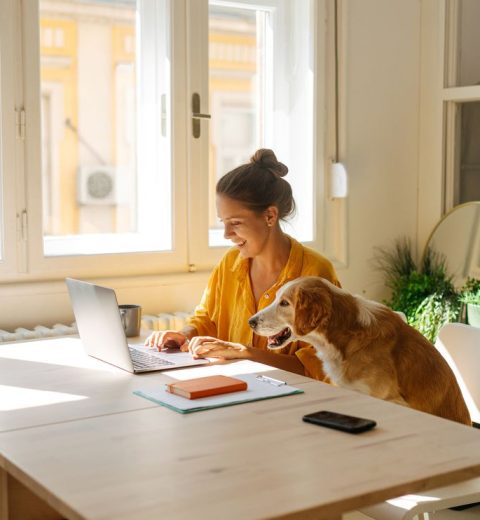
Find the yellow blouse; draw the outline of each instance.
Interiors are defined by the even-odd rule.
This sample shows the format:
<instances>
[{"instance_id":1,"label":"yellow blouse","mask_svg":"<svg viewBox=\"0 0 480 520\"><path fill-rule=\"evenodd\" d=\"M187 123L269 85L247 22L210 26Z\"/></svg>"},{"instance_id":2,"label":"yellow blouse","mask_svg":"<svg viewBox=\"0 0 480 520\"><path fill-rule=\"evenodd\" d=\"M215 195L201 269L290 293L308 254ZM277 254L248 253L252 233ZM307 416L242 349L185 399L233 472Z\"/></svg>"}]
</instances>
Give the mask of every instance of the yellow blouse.
<instances>
[{"instance_id":1,"label":"yellow blouse","mask_svg":"<svg viewBox=\"0 0 480 520\"><path fill-rule=\"evenodd\" d=\"M226 253L212 273L199 305L195 309L194 316L189 319L189 324L197 329L198 335L216 337L225 341L235 342L265 350L267 350L267 338L254 334L248 323L248 319L258 311L266 307L274 300L277 290L287 282L301 276L320 276L339 286L335 271L330 261L311 249L304 246L290 236L291 246L289 258L276 283L261 296L257 309L249 276L249 260L241 257L238 249L232 248ZM280 352L284 354L296 355L304 366L306 375L322 381L325 377L321 361L316 357L314 348L310 345L299 341L291 343L284 348L274 352Z\"/></svg>"}]
</instances>

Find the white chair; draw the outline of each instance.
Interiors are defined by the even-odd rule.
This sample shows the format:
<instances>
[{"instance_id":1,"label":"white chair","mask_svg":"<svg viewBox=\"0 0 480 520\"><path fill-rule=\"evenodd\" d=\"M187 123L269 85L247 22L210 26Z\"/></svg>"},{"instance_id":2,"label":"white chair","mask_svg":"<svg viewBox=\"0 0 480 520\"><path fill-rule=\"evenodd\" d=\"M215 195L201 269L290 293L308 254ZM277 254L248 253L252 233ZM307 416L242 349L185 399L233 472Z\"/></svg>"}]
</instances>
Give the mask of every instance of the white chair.
<instances>
[{"instance_id":1,"label":"white chair","mask_svg":"<svg viewBox=\"0 0 480 520\"><path fill-rule=\"evenodd\" d=\"M406 512L403 512L403 516L392 516L390 511L385 512L384 516L368 516L365 514L357 511L344 514L342 517L343 520L366 520L379 519L390 520L412 518L419 520L478 520L480 517L480 505L463 511L444 510L427 513L414 513L416 516L405 516ZM413 513L410 510L408 514Z\"/></svg>"},{"instance_id":2,"label":"white chair","mask_svg":"<svg viewBox=\"0 0 480 520\"><path fill-rule=\"evenodd\" d=\"M439 520L467 520L471 518L480 518L480 505L461 511L452 511L447 508L480 502L480 478L475 478L461 483L431 490L421 494L403 496L350 513L344 516L345 520L407 520L411 519L424 520L434 519ZM457 379L472 419L480 428L480 351L480 328L458 323L450 323L443 326L439 333L435 346L449 364Z\"/></svg>"},{"instance_id":3,"label":"white chair","mask_svg":"<svg viewBox=\"0 0 480 520\"><path fill-rule=\"evenodd\" d=\"M480 328L458 323L448 323L443 326L439 332L435 346L449 364L456 377L468 408L473 422L480 424Z\"/></svg>"}]
</instances>

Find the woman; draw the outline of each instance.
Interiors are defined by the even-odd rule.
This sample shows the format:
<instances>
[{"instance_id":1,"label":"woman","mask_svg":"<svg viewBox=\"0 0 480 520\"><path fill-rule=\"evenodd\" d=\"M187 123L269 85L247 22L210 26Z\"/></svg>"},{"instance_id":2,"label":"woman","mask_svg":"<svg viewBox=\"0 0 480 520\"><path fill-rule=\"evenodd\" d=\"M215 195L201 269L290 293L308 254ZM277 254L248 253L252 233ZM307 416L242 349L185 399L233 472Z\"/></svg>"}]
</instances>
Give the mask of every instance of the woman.
<instances>
[{"instance_id":1,"label":"woman","mask_svg":"<svg viewBox=\"0 0 480 520\"><path fill-rule=\"evenodd\" d=\"M324 376L321 361L316 357L314 348L302 342L293 342L277 352L267 349L267 338L255 335L248 325L248 318L272 302L278 289L288 281L298 277L310 275L323 277L335 284L339 285L333 266L327 259L285 234L280 227L280 222L294 212L295 205L290 184L282 178L287 174L288 168L277 160L272 150L261 149L254 154L249 164L242 165L222 177L216 185L217 213L225 228L224 237L234 242L234 247L227 252L212 273L202 298L187 326L181 331L169 331L155 332L147 339L146 344L161 349L175 345L192 352L194 357L216 357L226 359L250 359L282 369L323 380Z\"/></svg>"}]
</instances>

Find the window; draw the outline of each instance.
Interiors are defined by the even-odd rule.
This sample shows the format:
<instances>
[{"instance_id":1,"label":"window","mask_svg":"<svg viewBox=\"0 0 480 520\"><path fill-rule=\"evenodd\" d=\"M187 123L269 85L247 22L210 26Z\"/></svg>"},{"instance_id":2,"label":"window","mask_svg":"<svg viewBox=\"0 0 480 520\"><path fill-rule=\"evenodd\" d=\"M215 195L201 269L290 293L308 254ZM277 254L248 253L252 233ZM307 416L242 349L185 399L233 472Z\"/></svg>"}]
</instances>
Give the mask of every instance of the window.
<instances>
[{"instance_id":1,"label":"window","mask_svg":"<svg viewBox=\"0 0 480 520\"><path fill-rule=\"evenodd\" d=\"M452 23L456 24L451 36L455 38L454 58L451 64L452 69L448 86L465 86L478 85L480 81L480 63L478 59L478 50L480 39L478 32L478 20L480 16L480 6L476 0L457 0L450 7L456 11Z\"/></svg>"},{"instance_id":2,"label":"window","mask_svg":"<svg viewBox=\"0 0 480 520\"><path fill-rule=\"evenodd\" d=\"M471 201L476 201L480 200L480 148L478 144L480 141L480 102L459 103L457 105L457 116L459 120L459 124L457 130L457 137L459 144L457 154L458 158L458 162L455 173L456 184L454 188L454 204L460 204Z\"/></svg>"},{"instance_id":3,"label":"window","mask_svg":"<svg viewBox=\"0 0 480 520\"><path fill-rule=\"evenodd\" d=\"M44 254L49 256L170 250L172 246L170 189L171 183L170 159L169 132L166 119L166 100L169 96L167 43L168 30L154 34L165 27L166 11L160 13L161 27L155 27L156 14L153 2L147 3L140 14L136 1L94 1L86 3L78 0L64 1L61 14L56 5L40 0L39 11L42 187ZM162 222L163 231L157 232Z\"/></svg>"},{"instance_id":4,"label":"window","mask_svg":"<svg viewBox=\"0 0 480 520\"><path fill-rule=\"evenodd\" d=\"M0 17L0 273L6 277L11 276L24 269L24 265L19 259L24 257L24 237L21 224L24 217L21 212L17 212L16 195L21 196L22 184L22 179L17 176L17 166L21 161L21 148L18 144L18 139L25 133L24 118L21 108L21 93L18 89L18 50L14 45L16 35L15 24L18 6L12 1L0 3L0 9L2 13Z\"/></svg>"},{"instance_id":5,"label":"window","mask_svg":"<svg viewBox=\"0 0 480 520\"><path fill-rule=\"evenodd\" d=\"M210 133L210 170L209 175L210 245L223 245L223 227L216 222L214 202L216 181L225 173L237 166L248 161L254 150L265 147L275 149L280 160L289 166L288 179L292 186L295 199L300 201L295 219L285 226L287 231L303 241L313 241L313 147L314 73L315 67L313 41L313 4L308 0L298 0L294 2L274 2L263 6L225 2L217 3L211 0L209 6L209 96L212 118Z\"/></svg>"},{"instance_id":6,"label":"window","mask_svg":"<svg viewBox=\"0 0 480 520\"><path fill-rule=\"evenodd\" d=\"M20 8L15 0L0 0L2 13L12 14L0 21L1 139L1 269L15 279L143 274L210 268L225 249L223 230L216 218L214 188L218 177L248 159L258 147L273 147L279 159L289 165L289 180L298 203L297 217L285 227L287 232L322 249L323 234L316 221L323 214L324 122L325 16L326 2L298 0L294 3L277 0L250 1L136 0L93 0L31 1ZM7 115L14 105L18 118L13 129ZM191 116L196 111L212 118Z\"/></svg>"},{"instance_id":7,"label":"window","mask_svg":"<svg viewBox=\"0 0 480 520\"><path fill-rule=\"evenodd\" d=\"M476 28L476 22L480 17L480 3L475 0L456 0L447 3L447 65L443 98L446 102L446 198L445 205L447 210L457 205L474 200L480 200L480 156L478 144L480 137L480 65L478 58L478 50L480 46L480 36Z\"/></svg>"}]
</instances>

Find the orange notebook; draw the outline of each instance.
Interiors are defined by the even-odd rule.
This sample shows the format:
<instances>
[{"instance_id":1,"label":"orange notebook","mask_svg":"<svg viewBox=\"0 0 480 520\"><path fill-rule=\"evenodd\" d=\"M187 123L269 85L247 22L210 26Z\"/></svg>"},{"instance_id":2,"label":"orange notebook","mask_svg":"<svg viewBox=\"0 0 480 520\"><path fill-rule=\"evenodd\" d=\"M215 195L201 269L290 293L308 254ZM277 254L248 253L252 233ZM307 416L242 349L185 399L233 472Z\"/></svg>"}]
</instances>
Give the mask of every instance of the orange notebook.
<instances>
[{"instance_id":1,"label":"orange notebook","mask_svg":"<svg viewBox=\"0 0 480 520\"><path fill-rule=\"evenodd\" d=\"M246 390L248 385L245 381L231 377L220 375L214 375L205 377L174 382L165 385L166 390L173 394L192 399Z\"/></svg>"}]
</instances>

